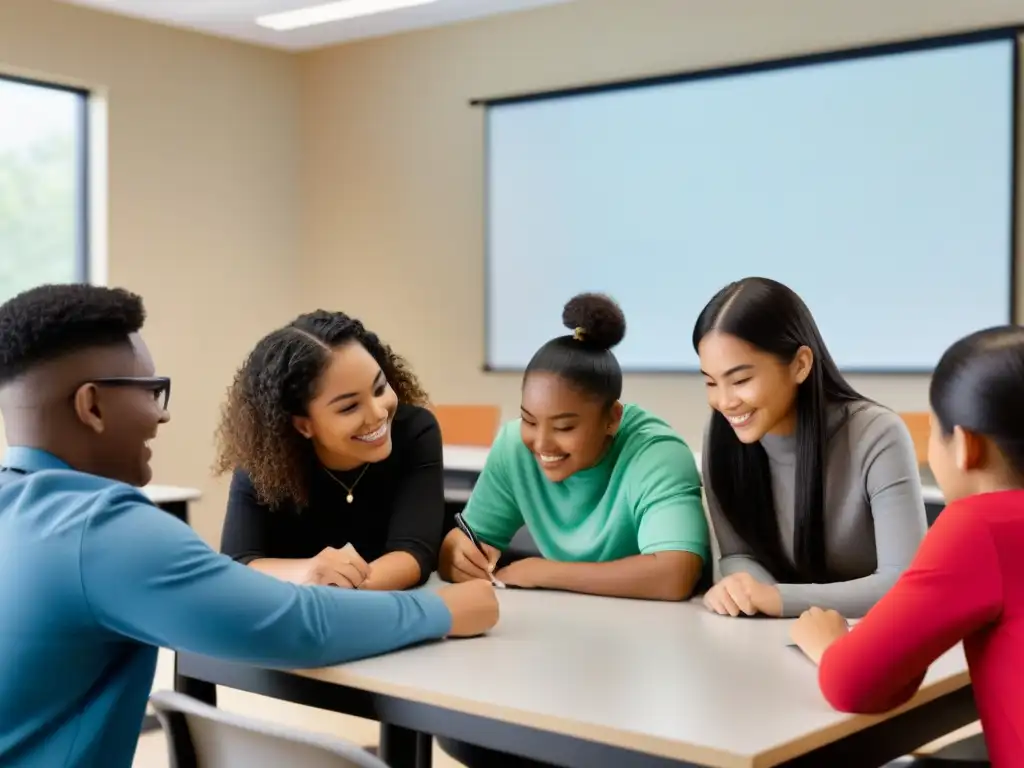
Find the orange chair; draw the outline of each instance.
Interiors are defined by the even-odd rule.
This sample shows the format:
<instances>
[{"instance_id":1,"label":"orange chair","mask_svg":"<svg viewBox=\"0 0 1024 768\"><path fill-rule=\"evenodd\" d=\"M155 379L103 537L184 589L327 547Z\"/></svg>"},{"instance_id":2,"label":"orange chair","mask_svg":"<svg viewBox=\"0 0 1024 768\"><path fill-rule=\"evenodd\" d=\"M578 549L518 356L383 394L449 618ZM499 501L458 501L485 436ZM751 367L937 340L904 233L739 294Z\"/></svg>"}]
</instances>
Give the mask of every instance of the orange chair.
<instances>
[{"instance_id":1,"label":"orange chair","mask_svg":"<svg viewBox=\"0 0 1024 768\"><path fill-rule=\"evenodd\" d=\"M501 421L501 411L498 406L490 405L432 405L431 409L439 423L444 444L485 447L490 447L498 431Z\"/></svg>"},{"instance_id":2,"label":"orange chair","mask_svg":"<svg viewBox=\"0 0 1024 768\"><path fill-rule=\"evenodd\" d=\"M926 412L901 412L900 416L904 421L910 433L914 445L916 457L919 464L927 464L928 446L930 431L930 415Z\"/></svg>"}]
</instances>

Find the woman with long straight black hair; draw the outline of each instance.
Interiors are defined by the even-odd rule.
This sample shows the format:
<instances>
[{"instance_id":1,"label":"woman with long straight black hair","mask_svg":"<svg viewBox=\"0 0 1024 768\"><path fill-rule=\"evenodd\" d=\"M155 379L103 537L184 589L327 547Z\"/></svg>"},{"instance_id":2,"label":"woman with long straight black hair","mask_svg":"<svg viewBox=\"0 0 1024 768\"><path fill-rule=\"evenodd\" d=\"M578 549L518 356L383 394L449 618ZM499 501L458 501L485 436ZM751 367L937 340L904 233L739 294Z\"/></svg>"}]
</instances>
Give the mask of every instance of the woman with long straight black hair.
<instances>
[{"instance_id":1,"label":"woman with long straight black hair","mask_svg":"<svg viewBox=\"0 0 1024 768\"><path fill-rule=\"evenodd\" d=\"M844 379L830 355L808 308L792 289L773 280L751 276L727 286L712 298L697 320L693 335L713 412L703 451L704 481L709 510L720 551L721 580L705 595L705 605L720 614L795 616L813 605L840 610L847 615L862 616L893 584L912 559L927 529L918 465L909 433L900 416L860 395Z\"/></svg>"}]
</instances>

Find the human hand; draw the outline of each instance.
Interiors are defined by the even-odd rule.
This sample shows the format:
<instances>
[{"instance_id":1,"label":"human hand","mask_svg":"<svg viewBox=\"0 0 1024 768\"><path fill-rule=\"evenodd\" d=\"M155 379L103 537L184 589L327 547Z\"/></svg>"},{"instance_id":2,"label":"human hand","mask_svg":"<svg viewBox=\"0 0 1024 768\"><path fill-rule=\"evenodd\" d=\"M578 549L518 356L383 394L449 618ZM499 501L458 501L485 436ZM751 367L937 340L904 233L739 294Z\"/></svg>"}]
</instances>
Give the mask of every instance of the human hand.
<instances>
[{"instance_id":1,"label":"human hand","mask_svg":"<svg viewBox=\"0 0 1024 768\"><path fill-rule=\"evenodd\" d=\"M499 550L481 541L486 557L467 536L457 529L453 529L444 539L439 555L439 571L453 582L462 582L470 580L484 580L488 581L501 554Z\"/></svg>"},{"instance_id":2,"label":"human hand","mask_svg":"<svg viewBox=\"0 0 1024 768\"><path fill-rule=\"evenodd\" d=\"M483 634L495 626L499 617L499 606L494 587L489 581L474 578L461 583L451 585L440 589L437 594L442 598L451 613L452 623L448 636L459 637L470 637Z\"/></svg>"},{"instance_id":3,"label":"human hand","mask_svg":"<svg viewBox=\"0 0 1024 768\"><path fill-rule=\"evenodd\" d=\"M370 574L370 567L351 544L347 544L341 549L328 547L309 560L305 576L302 583L335 586L343 588L358 588Z\"/></svg>"},{"instance_id":4,"label":"human hand","mask_svg":"<svg viewBox=\"0 0 1024 768\"><path fill-rule=\"evenodd\" d=\"M536 557L529 557L514 562L497 571L494 575L503 585L524 588L535 588L544 586L544 572L547 562L544 558Z\"/></svg>"},{"instance_id":5,"label":"human hand","mask_svg":"<svg viewBox=\"0 0 1024 768\"><path fill-rule=\"evenodd\" d=\"M827 648L834 642L850 632L848 622L836 611L813 607L803 613L793 624L790 630L791 639L814 663L818 664Z\"/></svg>"},{"instance_id":6,"label":"human hand","mask_svg":"<svg viewBox=\"0 0 1024 768\"><path fill-rule=\"evenodd\" d=\"M740 572L725 577L712 587L704 596L703 603L710 610L721 615L737 616L741 613L750 616L760 613L778 618L782 612L782 599L778 589L774 586L760 582L748 573Z\"/></svg>"}]
</instances>

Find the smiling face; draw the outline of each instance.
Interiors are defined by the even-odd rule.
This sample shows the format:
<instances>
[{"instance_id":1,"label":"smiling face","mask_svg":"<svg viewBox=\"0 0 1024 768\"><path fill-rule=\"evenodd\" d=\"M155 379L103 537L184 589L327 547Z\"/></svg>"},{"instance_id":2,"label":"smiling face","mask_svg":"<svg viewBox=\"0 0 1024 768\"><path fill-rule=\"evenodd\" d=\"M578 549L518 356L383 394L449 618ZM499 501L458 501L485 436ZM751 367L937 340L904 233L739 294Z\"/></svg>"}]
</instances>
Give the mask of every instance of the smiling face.
<instances>
[{"instance_id":1,"label":"smiling face","mask_svg":"<svg viewBox=\"0 0 1024 768\"><path fill-rule=\"evenodd\" d=\"M88 350L88 365L99 375L93 376L74 393L73 406L81 423L88 428L90 438L90 472L138 487L147 485L152 479L151 459L153 454L148 444L156 436L159 426L169 421L170 416L165 407L168 383L155 378L155 365L149 351L139 334L133 334L128 345Z\"/></svg>"},{"instance_id":2,"label":"smiling face","mask_svg":"<svg viewBox=\"0 0 1024 768\"><path fill-rule=\"evenodd\" d=\"M361 344L352 342L332 350L331 358L316 387L314 397L308 406L308 416L294 417L293 424L301 434L312 441L318 457L330 469L345 470L386 459L392 451L391 426L398 404L397 395L389 385L379 364Z\"/></svg>"},{"instance_id":3,"label":"smiling face","mask_svg":"<svg viewBox=\"0 0 1024 768\"><path fill-rule=\"evenodd\" d=\"M533 372L526 377L522 390L521 413L521 435L524 445L530 449L546 477L553 482L561 482L575 473L593 466L599 462L621 422L622 406L617 401L609 408L599 399L579 391L555 373Z\"/></svg>"},{"instance_id":4,"label":"smiling face","mask_svg":"<svg viewBox=\"0 0 1024 768\"><path fill-rule=\"evenodd\" d=\"M165 407L165 392L161 387L141 384L137 386L123 387L121 402L125 423L126 457L130 454L136 456L132 466L126 467L126 471L135 475L134 484L141 487L149 483L153 474L150 464L153 454L148 444L156 435L159 426L168 422L171 417ZM134 375L143 381L156 375L155 366L150 351L139 335L132 336L132 346L135 354Z\"/></svg>"},{"instance_id":5,"label":"smiling face","mask_svg":"<svg viewBox=\"0 0 1024 768\"><path fill-rule=\"evenodd\" d=\"M713 331L705 336L697 346L710 406L725 416L741 442L750 444L758 441L767 434L792 434L796 424L796 398L799 385L803 383L811 371L813 356L809 348L802 346L792 360L787 362L732 335Z\"/></svg>"}]
</instances>

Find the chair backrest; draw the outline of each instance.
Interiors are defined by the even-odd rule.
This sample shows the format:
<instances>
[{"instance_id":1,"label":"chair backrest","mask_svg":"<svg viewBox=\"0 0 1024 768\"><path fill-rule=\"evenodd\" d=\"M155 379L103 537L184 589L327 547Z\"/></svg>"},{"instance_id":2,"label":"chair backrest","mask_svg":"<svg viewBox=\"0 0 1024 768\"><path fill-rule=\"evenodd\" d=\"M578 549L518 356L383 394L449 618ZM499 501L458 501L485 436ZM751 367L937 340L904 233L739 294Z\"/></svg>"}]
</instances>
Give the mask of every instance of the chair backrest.
<instances>
[{"instance_id":1,"label":"chair backrest","mask_svg":"<svg viewBox=\"0 0 1024 768\"><path fill-rule=\"evenodd\" d=\"M930 431L930 415L926 412L903 412L899 414L908 428L914 445L916 457L919 464L927 464L928 446Z\"/></svg>"},{"instance_id":2,"label":"chair backrest","mask_svg":"<svg viewBox=\"0 0 1024 768\"><path fill-rule=\"evenodd\" d=\"M438 420L444 444L486 447L490 447L497 434L501 421L501 409L494 405L450 405L433 405L431 409Z\"/></svg>"},{"instance_id":3,"label":"chair backrest","mask_svg":"<svg viewBox=\"0 0 1024 768\"><path fill-rule=\"evenodd\" d=\"M357 745L335 737L299 730L226 712L179 693L168 691L159 691L152 694L150 701L168 737L171 768L224 768L276 766L290 766L294 768L387 768L386 764Z\"/></svg>"}]
</instances>

